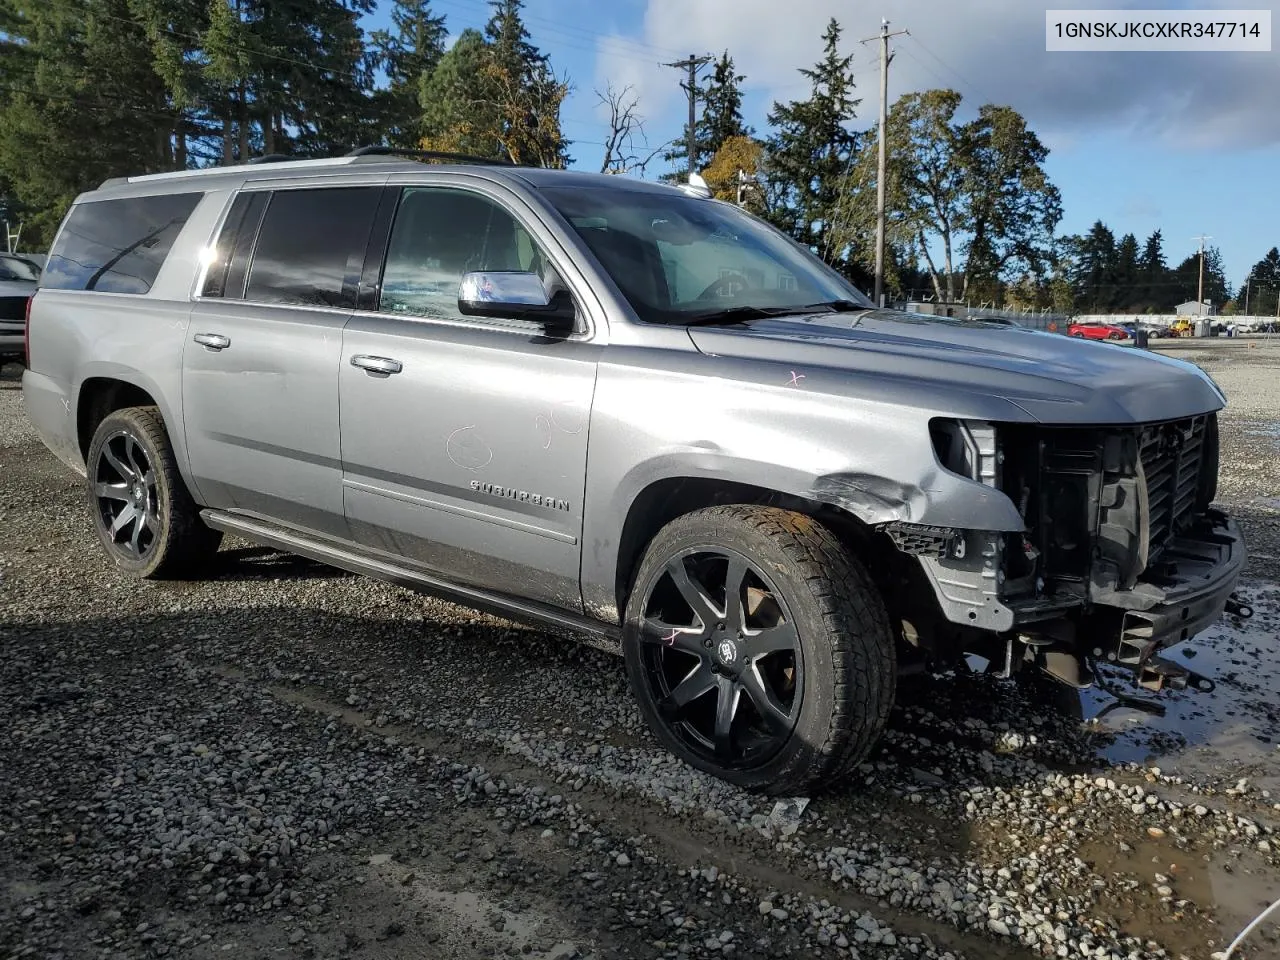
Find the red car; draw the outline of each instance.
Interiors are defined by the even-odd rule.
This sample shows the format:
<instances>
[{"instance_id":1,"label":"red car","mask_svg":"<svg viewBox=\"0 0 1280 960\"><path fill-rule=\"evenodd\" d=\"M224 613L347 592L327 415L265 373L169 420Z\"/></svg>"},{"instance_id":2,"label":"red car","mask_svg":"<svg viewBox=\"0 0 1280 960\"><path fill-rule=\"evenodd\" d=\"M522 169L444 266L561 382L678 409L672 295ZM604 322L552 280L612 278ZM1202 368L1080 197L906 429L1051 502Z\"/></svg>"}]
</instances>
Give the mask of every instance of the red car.
<instances>
[{"instance_id":1,"label":"red car","mask_svg":"<svg viewBox=\"0 0 1280 960\"><path fill-rule=\"evenodd\" d=\"M1094 323L1072 323L1068 329L1068 335L1072 337L1099 340L1123 340L1129 338L1129 333L1123 328L1112 324Z\"/></svg>"}]
</instances>

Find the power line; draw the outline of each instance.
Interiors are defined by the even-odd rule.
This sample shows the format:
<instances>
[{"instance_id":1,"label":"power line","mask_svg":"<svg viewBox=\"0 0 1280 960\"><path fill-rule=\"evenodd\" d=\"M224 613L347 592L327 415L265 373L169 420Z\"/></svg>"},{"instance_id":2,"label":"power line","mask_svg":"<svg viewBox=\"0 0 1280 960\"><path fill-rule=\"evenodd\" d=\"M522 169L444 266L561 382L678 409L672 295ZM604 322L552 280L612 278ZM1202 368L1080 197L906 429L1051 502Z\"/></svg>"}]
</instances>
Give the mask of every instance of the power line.
<instances>
[{"instance_id":1,"label":"power line","mask_svg":"<svg viewBox=\"0 0 1280 960\"><path fill-rule=\"evenodd\" d=\"M610 40L633 49L637 52L648 54L646 61L654 55L665 56L677 56L679 52L676 48L662 46L644 41L602 34L585 28L559 22L546 18L525 13L521 17L527 24L544 25L538 32L555 32L574 39L591 41ZM490 8L486 0L477 0L473 3L462 0L434 0L436 4L474 11L482 11Z\"/></svg>"},{"instance_id":2,"label":"power line","mask_svg":"<svg viewBox=\"0 0 1280 960\"><path fill-rule=\"evenodd\" d=\"M993 104L999 102L997 98L991 98L975 84L936 54L917 36L912 35L912 39L927 54L959 80L972 92L977 94L982 99Z\"/></svg>"}]
</instances>

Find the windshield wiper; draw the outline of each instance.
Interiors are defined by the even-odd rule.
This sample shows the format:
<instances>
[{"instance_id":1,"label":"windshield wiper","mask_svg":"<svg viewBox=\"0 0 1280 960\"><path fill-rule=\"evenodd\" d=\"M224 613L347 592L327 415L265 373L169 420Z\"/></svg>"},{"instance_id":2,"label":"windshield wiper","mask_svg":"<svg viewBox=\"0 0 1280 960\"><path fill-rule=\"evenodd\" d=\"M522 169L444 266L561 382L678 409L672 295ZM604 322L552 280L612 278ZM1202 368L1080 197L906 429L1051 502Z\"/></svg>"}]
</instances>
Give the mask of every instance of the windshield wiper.
<instances>
[{"instance_id":1,"label":"windshield wiper","mask_svg":"<svg viewBox=\"0 0 1280 960\"><path fill-rule=\"evenodd\" d=\"M765 307L744 305L698 314L691 314L680 319L679 324L691 326L741 323L745 321L776 317L796 312L797 308Z\"/></svg>"},{"instance_id":2,"label":"windshield wiper","mask_svg":"<svg viewBox=\"0 0 1280 960\"><path fill-rule=\"evenodd\" d=\"M803 305L766 307L746 305L731 307L705 313L693 314L681 319L681 323L689 326L704 325L733 324L750 320L809 314L822 311L837 312L863 311L873 309L849 300L841 299Z\"/></svg>"},{"instance_id":3,"label":"windshield wiper","mask_svg":"<svg viewBox=\"0 0 1280 960\"><path fill-rule=\"evenodd\" d=\"M810 304L795 309L795 313L823 308L827 308L833 312L844 312L867 311L875 308L862 305L847 299L834 300Z\"/></svg>"}]
</instances>

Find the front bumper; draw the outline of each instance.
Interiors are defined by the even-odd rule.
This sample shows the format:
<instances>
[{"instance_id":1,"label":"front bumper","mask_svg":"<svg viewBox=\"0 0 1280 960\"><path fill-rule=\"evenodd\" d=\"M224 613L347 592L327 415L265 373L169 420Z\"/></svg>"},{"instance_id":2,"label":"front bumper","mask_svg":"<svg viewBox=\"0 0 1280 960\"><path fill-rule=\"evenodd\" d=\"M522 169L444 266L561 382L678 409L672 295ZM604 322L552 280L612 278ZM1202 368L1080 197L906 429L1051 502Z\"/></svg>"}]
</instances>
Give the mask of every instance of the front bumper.
<instances>
[{"instance_id":1,"label":"front bumper","mask_svg":"<svg viewBox=\"0 0 1280 960\"><path fill-rule=\"evenodd\" d=\"M1244 569L1248 557L1239 523L1220 511L1210 510L1196 526L1170 543L1155 566L1132 590L1112 591L1093 597L1096 612L1119 627L1116 645L1109 649L1095 649L1094 653L1111 662L1138 666L1158 649L1189 639L1220 619Z\"/></svg>"}]
</instances>

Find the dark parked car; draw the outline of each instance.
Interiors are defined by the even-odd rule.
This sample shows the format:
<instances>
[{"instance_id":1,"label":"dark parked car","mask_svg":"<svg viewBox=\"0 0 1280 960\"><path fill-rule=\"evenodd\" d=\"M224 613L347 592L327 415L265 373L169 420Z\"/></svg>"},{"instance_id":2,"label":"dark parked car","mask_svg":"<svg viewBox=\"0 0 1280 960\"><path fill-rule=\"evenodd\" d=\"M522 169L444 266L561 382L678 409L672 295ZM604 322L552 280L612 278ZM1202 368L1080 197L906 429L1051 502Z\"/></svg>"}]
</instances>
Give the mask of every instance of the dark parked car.
<instances>
[{"instance_id":1,"label":"dark parked car","mask_svg":"<svg viewBox=\"0 0 1280 960\"><path fill-rule=\"evenodd\" d=\"M0 364L12 360L22 360L24 356L24 328L27 303L35 291L40 274L40 267L31 260L8 253L0 253Z\"/></svg>"}]
</instances>

